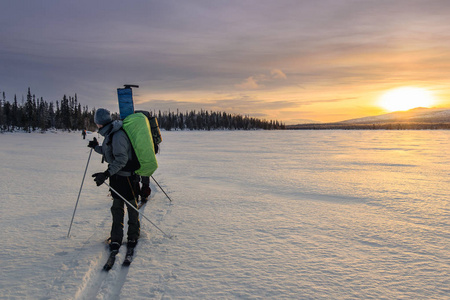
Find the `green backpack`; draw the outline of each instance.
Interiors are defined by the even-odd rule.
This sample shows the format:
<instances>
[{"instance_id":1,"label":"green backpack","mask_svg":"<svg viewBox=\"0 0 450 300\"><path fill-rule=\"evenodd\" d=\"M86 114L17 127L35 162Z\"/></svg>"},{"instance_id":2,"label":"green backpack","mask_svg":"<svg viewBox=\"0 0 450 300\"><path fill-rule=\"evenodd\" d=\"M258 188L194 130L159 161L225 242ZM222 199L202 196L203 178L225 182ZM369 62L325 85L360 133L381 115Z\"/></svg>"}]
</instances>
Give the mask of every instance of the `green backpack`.
<instances>
[{"instance_id":1,"label":"green backpack","mask_svg":"<svg viewBox=\"0 0 450 300\"><path fill-rule=\"evenodd\" d=\"M137 113L141 113L145 115L148 119L150 126L154 146L155 154L158 154L159 150L159 145L162 141L162 137L160 131L157 119L156 117L151 115L149 111L138 110L134 112Z\"/></svg>"},{"instance_id":2,"label":"green backpack","mask_svg":"<svg viewBox=\"0 0 450 300\"><path fill-rule=\"evenodd\" d=\"M136 174L149 177L155 172L158 167L152 135L148 118L142 113L135 113L130 115L129 115L124 119L122 128L126 133L132 145L140 166L135 172Z\"/></svg>"}]
</instances>

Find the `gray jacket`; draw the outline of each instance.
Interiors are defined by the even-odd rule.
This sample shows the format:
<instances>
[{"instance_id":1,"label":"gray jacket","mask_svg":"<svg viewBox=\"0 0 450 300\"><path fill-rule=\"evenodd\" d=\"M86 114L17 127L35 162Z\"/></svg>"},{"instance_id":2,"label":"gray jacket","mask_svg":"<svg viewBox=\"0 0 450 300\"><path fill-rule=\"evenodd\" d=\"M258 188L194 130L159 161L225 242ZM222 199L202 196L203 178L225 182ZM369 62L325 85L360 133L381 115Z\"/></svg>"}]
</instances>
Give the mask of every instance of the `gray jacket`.
<instances>
[{"instance_id":1,"label":"gray jacket","mask_svg":"<svg viewBox=\"0 0 450 300\"><path fill-rule=\"evenodd\" d=\"M122 170L130 159L132 158L132 146L130 141L128 137L124 131L119 129L123 128L122 127L122 121L114 121L110 123L99 129L99 133L105 137L101 146L96 146L94 150L98 153L102 154L108 164L108 171L110 175L116 174L122 176L130 176L132 172Z\"/></svg>"}]
</instances>

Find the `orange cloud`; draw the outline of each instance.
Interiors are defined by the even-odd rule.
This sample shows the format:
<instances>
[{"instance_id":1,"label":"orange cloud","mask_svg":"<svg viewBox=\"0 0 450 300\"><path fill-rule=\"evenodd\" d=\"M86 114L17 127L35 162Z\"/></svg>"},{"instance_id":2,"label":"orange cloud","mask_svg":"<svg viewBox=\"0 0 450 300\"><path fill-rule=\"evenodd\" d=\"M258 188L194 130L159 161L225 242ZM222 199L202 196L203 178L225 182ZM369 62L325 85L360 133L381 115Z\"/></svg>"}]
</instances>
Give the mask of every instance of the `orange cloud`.
<instances>
[{"instance_id":1,"label":"orange cloud","mask_svg":"<svg viewBox=\"0 0 450 300\"><path fill-rule=\"evenodd\" d=\"M235 87L241 89L255 89L259 88L259 85L253 76L251 76L249 77L241 83L240 84L236 84Z\"/></svg>"},{"instance_id":2,"label":"orange cloud","mask_svg":"<svg viewBox=\"0 0 450 300\"><path fill-rule=\"evenodd\" d=\"M271 72L272 78L279 79L287 79L287 77L285 73L279 69L275 69L271 70Z\"/></svg>"},{"instance_id":3,"label":"orange cloud","mask_svg":"<svg viewBox=\"0 0 450 300\"><path fill-rule=\"evenodd\" d=\"M279 79L287 79L286 75L282 70L278 69L272 69L270 72L270 76L269 76L265 74L261 74L249 77L239 84L234 85L236 88L249 90L256 89L263 87L265 86L260 83L262 82L266 82L273 81Z\"/></svg>"}]
</instances>

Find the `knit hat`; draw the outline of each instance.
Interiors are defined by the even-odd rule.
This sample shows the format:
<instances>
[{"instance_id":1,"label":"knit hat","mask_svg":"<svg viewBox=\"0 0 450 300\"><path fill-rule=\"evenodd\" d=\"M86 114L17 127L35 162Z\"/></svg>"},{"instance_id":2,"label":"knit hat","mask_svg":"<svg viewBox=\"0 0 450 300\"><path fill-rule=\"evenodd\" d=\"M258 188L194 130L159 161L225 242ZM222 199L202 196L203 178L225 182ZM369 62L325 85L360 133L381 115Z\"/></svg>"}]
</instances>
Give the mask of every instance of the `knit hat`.
<instances>
[{"instance_id":1,"label":"knit hat","mask_svg":"<svg viewBox=\"0 0 450 300\"><path fill-rule=\"evenodd\" d=\"M110 113L107 109L99 108L96 112L94 118L94 122L99 125L105 125L111 122L112 120Z\"/></svg>"}]
</instances>

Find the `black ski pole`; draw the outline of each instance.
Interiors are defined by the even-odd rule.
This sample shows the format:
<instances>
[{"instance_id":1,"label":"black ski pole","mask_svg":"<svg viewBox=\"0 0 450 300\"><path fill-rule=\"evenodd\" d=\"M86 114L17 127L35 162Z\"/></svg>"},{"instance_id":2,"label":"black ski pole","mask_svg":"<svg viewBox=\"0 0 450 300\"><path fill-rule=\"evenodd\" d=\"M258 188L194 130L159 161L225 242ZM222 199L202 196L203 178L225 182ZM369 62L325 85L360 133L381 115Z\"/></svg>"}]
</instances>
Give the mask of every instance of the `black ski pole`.
<instances>
[{"instance_id":1,"label":"black ski pole","mask_svg":"<svg viewBox=\"0 0 450 300\"><path fill-rule=\"evenodd\" d=\"M170 201L171 203L172 201L171 199L164 190L155 179L152 175L151 177L155 182L161 190L166 196Z\"/></svg>"},{"instance_id":2,"label":"black ski pole","mask_svg":"<svg viewBox=\"0 0 450 300\"><path fill-rule=\"evenodd\" d=\"M167 238L172 239L173 236L171 236L167 234L163 231L155 224L141 212L128 201L121 195L116 191L108 184L105 182L104 184L113 192L119 196L122 200L135 210L143 217L148 221L156 228L166 236Z\"/></svg>"},{"instance_id":3,"label":"black ski pole","mask_svg":"<svg viewBox=\"0 0 450 300\"><path fill-rule=\"evenodd\" d=\"M71 222L69 228L67 237L69 237L75 214L79 200L83 185L85 177L88 167L88 166L92 152L93 148L91 148L88 159L85 170L82 181L78 195L78 196L74 210Z\"/></svg>"}]
</instances>

